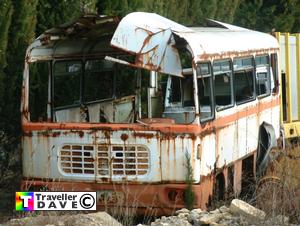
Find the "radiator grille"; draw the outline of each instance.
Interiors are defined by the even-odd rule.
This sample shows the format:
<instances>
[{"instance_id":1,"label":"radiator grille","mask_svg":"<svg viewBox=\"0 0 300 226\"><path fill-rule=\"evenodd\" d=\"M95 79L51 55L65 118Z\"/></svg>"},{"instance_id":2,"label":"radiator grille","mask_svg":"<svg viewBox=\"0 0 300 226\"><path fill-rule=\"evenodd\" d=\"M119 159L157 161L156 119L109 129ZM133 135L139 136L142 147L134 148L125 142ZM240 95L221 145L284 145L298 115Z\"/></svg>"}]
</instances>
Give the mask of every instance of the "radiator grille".
<instances>
[{"instance_id":1,"label":"radiator grille","mask_svg":"<svg viewBox=\"0 0 300 226\"><path fill-rule=\"evenodd\" d=\"M146 174L149 167L149 158L147 149L143 147L139 146L113 146L112 149L112 171L113 175L142 175Z\"/></svg>"},{"instance_id":2,"label":"radiator grille","mask_svg":"<svg viewBox=\"0 0 300 226\"><path fill-rule=\"evenodd\" d=\"M99 145L95 146L91 145L64 145L59 152L60 167L64 173L69 174L96 175L100 177L121 176L126 176L130 175L137 176L147 174L149 167L149 152L147 148L143 146L133 145Z\"/></svg>"},{"instance_id":3,"label":"radiator grille","mask_svg":"<svg viewBox=\"0 0 300 226\"><path fill-rule=\"evenodd\" d=\"M60 151L60 162L61 168L65 173L76 174L94 174L95 172L94 155L94 147L92 146L84 145L64 145Z\"/></svg>"}]
</instances>

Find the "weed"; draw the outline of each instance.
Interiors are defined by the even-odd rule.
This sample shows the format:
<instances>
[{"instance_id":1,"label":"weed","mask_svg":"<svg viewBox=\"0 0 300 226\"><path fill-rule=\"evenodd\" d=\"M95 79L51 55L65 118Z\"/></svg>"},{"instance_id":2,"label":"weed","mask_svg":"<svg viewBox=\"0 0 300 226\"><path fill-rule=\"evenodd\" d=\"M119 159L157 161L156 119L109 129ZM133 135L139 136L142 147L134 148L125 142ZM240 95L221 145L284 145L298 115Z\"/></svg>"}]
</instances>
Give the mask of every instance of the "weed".
<instances>
[{"instance_id":1,"label":"weed","mask_svg":"<svg viewBox=\"0 0 300 226\"><path fill-rule=\"evenodd\" d=\"M185 155L186 159L186 172L187 170L186 179L185 183L186 181L187 186L184 192L184 201L186 208L190 210L193 208L195 200L195 194L192 188L193 182L193 169L191 163L191 158L188 152L186 151Z\"/></svg>"}]
</instances>

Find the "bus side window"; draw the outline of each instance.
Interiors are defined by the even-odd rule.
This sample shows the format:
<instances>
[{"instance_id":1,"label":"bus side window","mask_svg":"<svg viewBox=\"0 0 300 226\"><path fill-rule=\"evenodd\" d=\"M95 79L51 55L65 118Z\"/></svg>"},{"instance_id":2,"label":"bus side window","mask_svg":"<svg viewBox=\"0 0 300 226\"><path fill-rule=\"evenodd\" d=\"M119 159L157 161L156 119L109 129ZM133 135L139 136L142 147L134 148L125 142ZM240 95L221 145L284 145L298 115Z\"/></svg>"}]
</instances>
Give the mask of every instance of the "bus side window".
<instances>
[{"instance_id":1,"label":"bus side window","mask_svg":"<svg viewBox=\"0 0 300 226\"><path fill-rule=\"evenodd\" d=\"M270 93L270 74L269 59L268 55L263 55L265 56L257 56L255 57L256 67L256 88L257 96L262 96L269 95Z\"/></svg>"},{"instance_id":2,"label":"bus side window","mask_svg":"<svg viewBox=\"0 0 300 226\"><path fill-rule=\"evenodd\" d=\"M219 110L233 106L233 89L232 72L230 60L223 60L221 61L215 61L213 64L214 82L215 102L217 110Z\"/></svg>"},{"instance_id":3,"label":"bus side window","mask_svg":"<svg viewBox=\"0 0 300 226\"><path fill-rule=\"evenodd\" d=\"M273 77L273 83L274 81L273 87L274 87L272 91L273 93L277 93L279 89L278 90L279 85L278 70L278 60L277 55L278 54L275 53L271 54L271 66Z\"/></svg>"},{"instance_id":4,"label":"bus side window","mask_svg":"<svg viewBox=\"0 0 300 226\"><path fill-rule=\"evenodd\" d=\"M61 107L79 105L80 102L81 78L83 72L82 67L82 62L78 60L76 61L58 61L54 63L53 73L54 79L54 108Z\"/></svg>"},{"instance_id":5,"label":"bus side window","mask_svg":"<svg viewBox=\"0 0 300 226\"><path fill-rule=\"evenodd\" d=\"M51 62L47 61L41 61L43 62L30 63L29 66L29 105L30 121L33 122L37 122L46 121L51 118L51 116L47 114L47 107L49 96L48 95L49 86L48 88L49 83L49 79L50 75L49 71Z\"/></svg>"},{"instance_id":6,"label":"bus side window","mask_svg":"<svg viewBox=\"0 0 300 226\"><path fill-rule=\"evenodd\" d=\"M197 78L198 92L199 104L200 118L200 122L205 122L214 118L214 110L213 93L212 76L210 63L201 63L197 65Z\"/></svg>"},{"instance_id":7,"label":"bus side window","mask_svg":"<svg viewBox=\"0 0 300 226\"><path fill-rule=\"evenodd\" d=\"M254 78L254 71L253 60L252 56L247 58L235 58L233 62L234 68L235 98L238 104L246 102L252 100L254 100L255 95Z\"/></svg>"}]
</instances>

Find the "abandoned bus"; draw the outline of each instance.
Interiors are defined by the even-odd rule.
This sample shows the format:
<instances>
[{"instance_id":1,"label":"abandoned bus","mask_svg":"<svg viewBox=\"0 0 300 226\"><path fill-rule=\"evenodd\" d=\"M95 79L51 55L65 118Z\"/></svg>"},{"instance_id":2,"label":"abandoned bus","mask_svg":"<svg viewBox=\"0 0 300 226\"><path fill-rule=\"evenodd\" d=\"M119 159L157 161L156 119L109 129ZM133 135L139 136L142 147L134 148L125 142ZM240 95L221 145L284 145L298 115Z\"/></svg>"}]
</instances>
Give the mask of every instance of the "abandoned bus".
<instances>
[{"instance_id":1,"label":"abandoned bus","mask_svg":"<svg viewBox=\"0 0 300 226\"><path fill-rule=\"evenodd\" d=\"M203 27L186 27L153 13L136 12L128 15L120 21L114 17L87 15L75 21L46 31L31 44L26 53L22 92L23 164L23 175L22 188L29 190L97 191L97 207L116 206L136 207L143 211L154 210L159 214L167 214L186 205L189 187L194 207L207 208L214 201L246 192L249 179L263 173L271 149L276 146L280 135L280 108L277 58L279 49L278 41L271 35L211 20Z\"/></svg>"}]
</instances>

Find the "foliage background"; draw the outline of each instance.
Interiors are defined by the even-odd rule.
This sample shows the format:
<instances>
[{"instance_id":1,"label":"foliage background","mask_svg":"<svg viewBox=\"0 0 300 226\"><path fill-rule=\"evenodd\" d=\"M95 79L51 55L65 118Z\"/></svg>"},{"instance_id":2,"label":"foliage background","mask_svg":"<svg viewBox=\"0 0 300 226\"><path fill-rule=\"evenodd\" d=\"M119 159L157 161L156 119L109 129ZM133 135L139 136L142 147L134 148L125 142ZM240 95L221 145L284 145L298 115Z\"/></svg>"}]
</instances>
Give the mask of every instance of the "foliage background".
<instances>
[{"instance_id":1,"label":"foliage background","mask_svg":"<svg viewBox=\"0 0 300 226\"><path fill-rule=\"evenodd\" d=\"M1 0L0 3L0 191L12 191L19 186L17 182L21 175L20 158L20 139L21 135L20 116L20 99L22 76L25 52L27 47L33 40L37 36L47 29L71 20L79 16L83 13L97 13L101 14L123 16L132 11L139 11L154 12L178 22L187 25L199 25L203 22L204 18L209 18L265 32L278 31L300 32L300 0ZM0 207L0 211L7 208L6 203L1 202ZM0 192L0 201L3 197L3 192Z\"/></svg>"}]
</instances>

